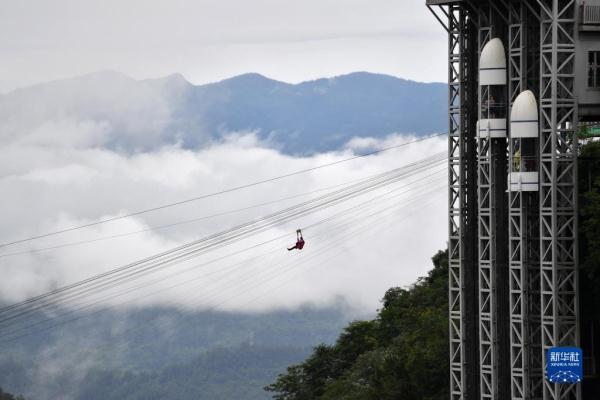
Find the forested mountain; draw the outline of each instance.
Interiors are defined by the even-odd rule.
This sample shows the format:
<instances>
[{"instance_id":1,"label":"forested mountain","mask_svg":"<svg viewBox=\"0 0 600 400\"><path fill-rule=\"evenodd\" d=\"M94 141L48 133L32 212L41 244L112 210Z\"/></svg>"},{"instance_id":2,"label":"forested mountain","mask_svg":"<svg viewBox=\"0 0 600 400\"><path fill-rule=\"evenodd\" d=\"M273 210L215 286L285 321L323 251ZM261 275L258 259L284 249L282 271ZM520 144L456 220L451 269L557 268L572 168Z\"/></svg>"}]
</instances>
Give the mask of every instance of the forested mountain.
<instances>
[{"instance_id":1,"label":"forested mountain","mask_svg":"<svg viewBox=\"0 0 600 400\"><path fill-rule=\"evenodd\" d=\"M71 79L42 84L22 89L0 96L0 137L6 142L31 139L45 143L79 143L83 146L105 146L123 151L150 149L162 144L179 143L188 148L198 148L231 133L253 131L262 139L289 153L302 154L335 149L353 137L362 136L381 137L395 133L422 135L446 130L447 85L439 83L421 83L384 75L363 72L295 84L290 84L269 79L258 74L246 74L212 84L194 86L178 74L161 79L137 81L119 73L106 71Z\"/></svg>"},{"instance_id":2,"label":"forested mountain","mask_svg":"<svg viewBox=\"0 0 600 400\"><path fill-rule=\"evenodd\" d=\"M75 390L75 399L96 400L119 400L123 399L136 400L189 399L200 400L231 400L235 399L254 400L270 398L262 389L265 383L274 378L286 364L297 362L308 355L310 349L245 346L234 348L218 348L201 355L188 363L171 365L153 372L142 373L125 370L91 370Z\"/></svg>"},{"instance_id":3,"label":"forested mountain","mask_svg":"<svg viewBox=\"0 0 600 400\"><path fill-rule=\"evenodd\" d=\"M175 399L267 399L271 397L261 388L275 379L286 366L300 361L309 354L312 347L320 342L331 343L350 318L342 305L337 307L317 309L308 307L292 311L274 311L258 313L198 312L191 313L174 308L152 308L125 310L107 310L72 322L63 329L51 330L13 342L0 344L0 387L13 393L22 393L28 399L40 400L63 399L87 400L94 399L164 399L160 394L172 393ZM245 393L244 397L237 397L234 393Z\"/></svg>"}]
</instances>

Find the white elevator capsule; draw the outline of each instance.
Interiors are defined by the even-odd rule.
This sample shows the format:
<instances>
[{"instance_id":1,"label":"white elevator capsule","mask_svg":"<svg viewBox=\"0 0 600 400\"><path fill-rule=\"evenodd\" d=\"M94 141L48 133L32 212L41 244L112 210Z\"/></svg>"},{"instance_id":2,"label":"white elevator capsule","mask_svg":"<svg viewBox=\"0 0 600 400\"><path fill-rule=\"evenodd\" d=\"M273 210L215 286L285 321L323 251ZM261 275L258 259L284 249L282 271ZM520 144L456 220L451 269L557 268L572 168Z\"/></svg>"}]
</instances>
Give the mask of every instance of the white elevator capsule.
<instances>
[{"instance_id":1,"label":"white elevator capsule","mask_svg":"<svg viewBox=\"0 0 600 400\"><path fill-rule=\"evenodd\" d=\"M518 95L513 104L510 117L510 165L511 171L509 177L509 187L511 191L539 191L539 169L538 164L539 128L538 105L534 94L530 90L526 90Z\"/></svg>"},{"instance_id":2,"label":"white elevator capsule","mask_svg":"<svg viewBox=\"0 0 600 400\"><path fill-rule=\"evenodd\" d=\"M484 138L507 138L507 105L506 96L507 74L507 64L504 45L499 38L493 38L484 47L481 52L479 66L480 106L480 117L477 125L478 135Z\"/></svg>"}]
</instances>

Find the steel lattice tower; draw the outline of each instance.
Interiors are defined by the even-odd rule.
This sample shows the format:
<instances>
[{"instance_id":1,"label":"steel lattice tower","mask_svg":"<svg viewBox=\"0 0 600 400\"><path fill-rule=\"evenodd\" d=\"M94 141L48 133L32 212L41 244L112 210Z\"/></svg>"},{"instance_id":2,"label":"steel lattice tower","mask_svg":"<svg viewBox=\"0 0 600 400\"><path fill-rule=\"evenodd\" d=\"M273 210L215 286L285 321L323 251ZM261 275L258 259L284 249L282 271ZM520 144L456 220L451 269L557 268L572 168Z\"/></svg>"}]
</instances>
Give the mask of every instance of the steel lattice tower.
<instances>
[{"instance_id":1,"label":"steel lattice tower","mask_svg":"<svg viewBox=\"0 0 600 400\"><path fill-rule=\"evenodd\" d=\"M450 4L444 11L447 19L448 45L449 123L448 128L449 176L449 302L451 393L451 399L461 399L466 392L470 398L478 397L478 353L475 346L477 342L475 326L477 313L475 294L477 272L476 267L476 204L475 183L476 147L474 131L476 121L475 92L476 88L475 79L469 77L475 74L477 51L475 43L476 31L472 22L473 14L460 5Z\"/></svg>"},{"instance_id":2,"label":"steel lattice tower","mask_svg":"<svg viewBox=\"0 0 600 400\"><path fill-rule=\"evenodd\" d=\"M597 52L600 59L600 0L514 0L426 0L426 4L448 33L449 101L449 304L451 399L542 399L546 400L581 399L581 384L558 385L543 378L547 350L554 346L579 346L577 203L577 151L580 108L584 107L586 121L600 121L600 92L590 93L582 76L587 76L588 53ZM500 89L482 78L484 47L494 40L504 43L506 84L502 91L508 112L516 111L520 95L533 99L535 121L514 119L515 123L535 124L535 137L519 128L506 126L507 134L494 137L489 109ZM585 32L585 41L579 38Z\"/></svg>"},{"instance_id":3,"label":"steel lattice tower","mask_svg":"<svg viewBox=\"0 0 600 400\"><path fill-rule=\"evenodd\" d=\"M479 257L478 261L479 317L479 363L480 399L504 399L509 391L508 381L509 367L508 344L508 289L506 224L504 220L507 206L506 183L507 177L506 126L486 127L478 125L477 139L478 145L477 197L478 207L478 245ZM479 54L478 59L482 60L486 45L504 33L503 19L498 16L502 13L493 2L480 6L478 19L479 33L478 42ZM483 109L487 99L494 95L507 98L507 83L504 78L501 87L479 85L479 121L486 120ZM499 127L504 137L495 137Z\"/></svg>"},{"instance_id":4,"label":"steel lattice tower","mask_svg":"<svg viewBox=\"0 0 600 400\"><path fill-rule=\"evenodd\" d=\"M511 369L511 399L540 399L543 380L540 320L540 289L539 251L536 244L539 243L539 212L537 208L539 197L537 192L509 191L509 247L510 329L511 347L510 351ZM539 32L535 29L537 17L531 13L531 9L523 1L513 1L508 3L509 27L509 93L511 106L518 95L526 89L534 90L539 84L538 70L539 66L538 48Z\"/></svg>"},{"instance_id":5,"label":"steel lattice tower","mask_svg":"<svg viewBox=\"0 0 600 400\"><path fill-rule=\"evenodd\" d=\"M572 0L539 0L541 13L540 20L540 115L541 119L540 162L540 236L542 345L544 362L546 358L546 350L552 346L571 345L579 342L577 289L578 285L577 256L577 176L576 172L577 138L577 104L575 100L576 2ZM580 385L558 385L544 380L543 399L581 399Z\"/></svg>"}]
</instances>

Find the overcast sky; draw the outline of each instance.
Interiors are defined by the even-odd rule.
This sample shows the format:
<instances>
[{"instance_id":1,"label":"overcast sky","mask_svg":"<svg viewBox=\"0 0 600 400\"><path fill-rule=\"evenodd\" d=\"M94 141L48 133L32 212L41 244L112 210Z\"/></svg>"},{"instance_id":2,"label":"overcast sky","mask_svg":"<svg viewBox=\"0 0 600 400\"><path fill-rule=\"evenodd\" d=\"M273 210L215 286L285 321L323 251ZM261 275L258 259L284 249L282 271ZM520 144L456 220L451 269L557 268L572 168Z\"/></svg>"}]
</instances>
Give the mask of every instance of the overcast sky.
<instances>
[{"instance_id":1,"label":"overcast sky","mask_svg":"<svg viewBox=\"0 0 600 400\"><path fill-rule=\"evenodd\" d=\"M138 79L158 77L178 72L195 84L210 82L247 72L257 72L278 80L295 82L361 70L382 73L420 81L446 81L445 55L446 43L444 31L424 5L425 0L308 0L296 1L274 0L106 0L98 1L66 0L0 1L0 92L35 83L70 77L104 69L117 70Z\"/></svg>"}]
</instances>

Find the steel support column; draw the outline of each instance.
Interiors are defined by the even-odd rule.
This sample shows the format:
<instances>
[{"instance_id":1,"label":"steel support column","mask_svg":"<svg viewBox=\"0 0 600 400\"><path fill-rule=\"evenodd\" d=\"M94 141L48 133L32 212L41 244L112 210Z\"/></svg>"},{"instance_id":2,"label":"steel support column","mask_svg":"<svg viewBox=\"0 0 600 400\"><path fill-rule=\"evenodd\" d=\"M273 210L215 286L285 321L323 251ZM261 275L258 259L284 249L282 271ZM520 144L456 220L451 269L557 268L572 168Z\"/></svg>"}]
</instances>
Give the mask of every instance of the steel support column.
<instances>
[{"instance_id":1,"label":"steel support column","mask_svg":"<svg viewBox=\"0 0 600 400\"><path fill-rule=\"evenodd\" d=\"M526 263L525 256L527 251L526 234L526 225L522 198L523 192L509 192L509 260L510 276L509 280L510 292L511 384L511 395L514 400L529 400L529 373L527 336L527 282ZM508 62L509 72L509 91L511 106L518 94L522 92L526 86L523 78L526 70L526 62L524 32L525 30L521 3L511 2L509 12L509 58Z\"/></svg>"},{"instance_id":2,"label":"steel support column","mask_svg":"<svg viewBox=\"0 0 600 400\"><path fill-rule=\"evenodd\" d=\"M480 399L496 399L497 376L494 371L497 361L495 349L496 342L495 327L493 313L495 306L494 286L495 282L493 265L495 250L495 228L493 213L495 199L492 188L493 172L491 148L492 140L489 135L481 137L478 132L477 186L478 218L478 246L479 338L479 363ZM490 6L483 8L479 8L479 36L478 40L479 48L479 56L486 43L492 38L490 23ZM484 119L481 115L482 101L488 97L487 87L479 87L479 120Z\"/></svg>"},{"instance_id":3,"label":"steel support column","mask_svg":"<svg viewBox=\"0 0 600 400\"><path fill-rule=\"evenodd\" d=\"M448 133L449 143L449 303L450 357L450 373L451 399L473 400L478 398L477 316L476 231L476 214L475 171L476 156L475 131L476 117L476 80L472 78L476 72L477 51L475 30L468 11L463 6L451 4L445 9L448 19L449 47L449 128Z\"/></svg>"},{"instance_id":4,"label":"steel support column","mask_svg":"<svg viewBox=\"0 0 600 400\"><path fill-rule=\"evenodd\" d=\"M537 0L541 10L540 33L540 121L541 125L540 150L540 207L541 315L542 319L541 336L543 361L546 365L546 352L552 346L579 345L578 316L577 221L577 173L576 169L578 116L574 87L575 62L576 18L577 3L573 0ZM581 399L581 384L556 384L544 379L543 400Z\"/></svg>"},{"instance_id":5,"label":"steel support column","mask_svg":"<svg viewBox=\"0 0 600 400\"><path fill-rule=\"evenodd\" d=\"M510 367L509 362L508 297L508 271L507 260L508 252L506 220L507 204L507 138L492 138L488 136L478 136L478 178L477 182L478 200L478 242L479 258L478 263L479 283L479 357L480 399L503 399L510 396L509 381ZM494 3L481 3L478 8L479 16L479 53L492 38L499 38L505 43L504 3L498 2ZM487 86L482 86L479 91L479 110L481 110L483 99L488 99Z\"/></svg>"},{"instance_id":6,"label":"steel support column","mask_svg":"<svg viewBox=\"0 0 600 400\"><path fill-rule=\"evenodd\" d=\"M509 250L510 324L511 398L517 400L523 399L532 400L541 398L542 373L540 335L539 298L539 234L538 213L539 203L537 192L510 191L509 196ZM511 106L517 96L523 91L528 89L538 92L538 88L534 86L536 73L530 62L532 50L538 52L538 45L532 46L538 36L531 33L533 18L529 17L530 10L523 1L511 1L507 3L509 10L509 92Z\"/></svg>"}]
</instances>

